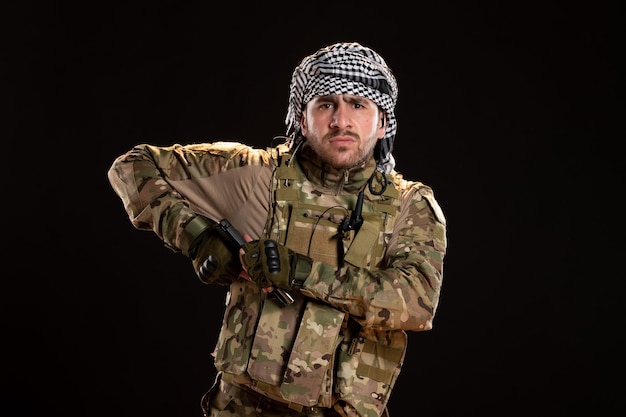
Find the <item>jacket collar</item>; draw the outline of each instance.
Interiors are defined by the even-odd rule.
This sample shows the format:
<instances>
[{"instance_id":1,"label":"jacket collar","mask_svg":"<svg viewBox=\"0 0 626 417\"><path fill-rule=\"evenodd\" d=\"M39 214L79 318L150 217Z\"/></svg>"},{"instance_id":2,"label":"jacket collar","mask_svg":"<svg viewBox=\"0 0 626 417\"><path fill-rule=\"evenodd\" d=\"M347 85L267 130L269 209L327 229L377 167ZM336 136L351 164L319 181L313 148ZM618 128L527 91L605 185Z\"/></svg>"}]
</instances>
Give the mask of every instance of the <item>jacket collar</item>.
<instances>
[{"instance_id":1,"label":"jacket collar","mask_svg":"<svg viewBox=\"0 0 626 417\"><path fill-rule=\"evenodd\" d=\"M296 159L307 179L314 184L326 188L337 190L342 190L349 193L355 193L364 188L368 180L376 169L376 160L372 157L361 164L351 168L338 170L323 162L317 154L305 143L301 150L296 155Z\"/></svg>"}]
</instances>

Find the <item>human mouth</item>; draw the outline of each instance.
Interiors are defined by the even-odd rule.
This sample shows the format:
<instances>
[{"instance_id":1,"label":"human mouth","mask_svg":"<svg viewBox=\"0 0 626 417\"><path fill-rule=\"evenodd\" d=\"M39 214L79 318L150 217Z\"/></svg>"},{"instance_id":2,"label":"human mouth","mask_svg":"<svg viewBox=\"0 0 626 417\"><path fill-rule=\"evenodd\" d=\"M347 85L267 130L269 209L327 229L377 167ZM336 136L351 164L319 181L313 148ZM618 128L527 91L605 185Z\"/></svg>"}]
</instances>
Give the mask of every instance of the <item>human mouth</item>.
<instances>
[{"instance_id":1,"label":"human mouth","mask_svg":"<svg viewBox=\"0 0 626 417\"><path fill-rule=\"evenodd\" d=\"M330 140L330 143L342 145L355 142L356 141L352 138L348 137L335 137Z\"/></svg>"},{"instance_id":2,"label":"human mouth","mask_svg":"<svg viewBox=\"0 0 626 417\"><path fill-rule=\"evenodd\" d=\"M352 134L348 133L343 133L345 134L337 134L331 137L330 136L329 142L333 144L343 145L356 142L358 140Z\"/></svg>"}]
</instances>

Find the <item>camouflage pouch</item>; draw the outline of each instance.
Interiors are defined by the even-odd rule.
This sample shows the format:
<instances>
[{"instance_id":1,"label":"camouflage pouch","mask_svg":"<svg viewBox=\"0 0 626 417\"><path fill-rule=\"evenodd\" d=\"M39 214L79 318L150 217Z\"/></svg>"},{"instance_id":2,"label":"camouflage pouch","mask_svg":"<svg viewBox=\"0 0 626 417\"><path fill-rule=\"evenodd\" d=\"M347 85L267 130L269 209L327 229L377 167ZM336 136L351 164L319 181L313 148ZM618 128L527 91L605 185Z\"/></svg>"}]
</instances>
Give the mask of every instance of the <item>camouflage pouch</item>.
<instances>
[{"instance_id":1,"label":"camouflage pouch","mask_svg":"<svg viewBox=\"0 0 626 417\"><path fill-rule=\"evenodd\" d=\"M345 255L344 261L356 266L366 268L372 268L382 257L383 253L382 230L384 230L383 223L384 219L381 214L373 213L363 213L364 221L358 233L354 238L353 241Z\"/></svg>"},{"instance_id":2,"label":"camouflage pouch","mask_svg":"<svg viewBox=\"0 0 626 417\"><path fill-rule=\"evenodd\" d=\"M291 349L301 318L301 312L304 301L304 297L294 291L295 301L289 305L285 306L268 297L264 303L251 351L247 372L253 380L273 385L280 384L286 366L287 354Z\"/></svg>"},{"instance_id":3,"label":"camouflage pouch","mask_svg":"<svg viewBox=\"0 0 626 417\"><path fill-rule=\"evenodd\" d=\"M215 365L218 371L239 375L245 372L248 362L261 300L261 291L256 284L242 279L231 283L223 322L217 344L213 353Z\"/></svg>"},{"instance_id":4,"label":"camouflage pouch","mask_svg":"<svg viewBox=\"0 0 626 417\"><path fill-rule=\"evenodd\" d=\"M294 202L286 235L286 245L291 249L299 253L305 254L318 261L322 261L334 266L338 265L337 253L338 249L337 234L338 229L341 222L345 216L345 209L338 207L334 207L328 208L316 205L296 202Z\"/></svg>"},{"instance_id":5,"label":"camouflage pouch","mask_svg":"<svg viewBox=\"0 0 626 417\"><path fill-rule=\"evenodd\" d=\"M329 306L315 301L308 301L288 362L280 392L283 398L291 402L309 407L314 405L331 406L332 388L327 382L329 373L332 370L334 353L338 345L340 331L345 313Z\"/></svg>"},{"instance_id":6,"label":"camouflage pouch","mask_svg":"<svg viewBox=\"0 0 626 417\"><path fill-rule=\"evenodd\" d=\"M380 416L385 408L400 371L405 355L407 339L406 332L399 331L391 331L371 332L367 334L363 332L349 341L345 341L340 349L338 361L340 362L338 368L342 370L337 376L337 389L340 398L358 411L360 415L366 416L373 415Z\"/></svg>"}]
</instances>

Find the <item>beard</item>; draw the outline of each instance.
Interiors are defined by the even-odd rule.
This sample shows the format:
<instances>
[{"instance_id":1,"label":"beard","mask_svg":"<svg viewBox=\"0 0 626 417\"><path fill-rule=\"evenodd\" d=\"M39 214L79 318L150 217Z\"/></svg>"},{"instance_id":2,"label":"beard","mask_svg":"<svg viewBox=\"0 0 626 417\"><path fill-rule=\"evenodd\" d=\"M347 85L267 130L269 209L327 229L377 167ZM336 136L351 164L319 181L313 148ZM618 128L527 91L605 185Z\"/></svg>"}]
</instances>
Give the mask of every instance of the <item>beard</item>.
<instances>
[{"instance_id":1,"label":"beard","mask_svg":"<svg viewBox=\"0 0 626 417\"><path fill-rule=\"evenodd\" d=\"M377 142L377 137L372 137L362 140L356 133L346 131L340 132L333 132L326 135L322 138L312 137L307 138L307 144L321 159L325 163L338 170L351 168L360 165L373 156L374 148ZM348 146L336 146L331 143L332 138L337 136L349 136L355 138L356 142Z\"/></svg>"}]
</instances>

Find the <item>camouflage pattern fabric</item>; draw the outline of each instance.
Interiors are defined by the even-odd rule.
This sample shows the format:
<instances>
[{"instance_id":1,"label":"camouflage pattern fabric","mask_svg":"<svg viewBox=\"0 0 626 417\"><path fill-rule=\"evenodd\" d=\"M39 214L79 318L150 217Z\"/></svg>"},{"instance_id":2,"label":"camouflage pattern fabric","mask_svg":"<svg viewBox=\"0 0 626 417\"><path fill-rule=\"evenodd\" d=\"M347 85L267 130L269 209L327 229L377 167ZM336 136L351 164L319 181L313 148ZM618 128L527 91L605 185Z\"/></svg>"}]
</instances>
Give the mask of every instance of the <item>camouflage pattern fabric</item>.
<instances>
[{"instance_id":1,"label":"camouflage pattern fabric","mask_svg":"<svg viewBox=\"0 0 626 417\"><path fill-rule=\"evenodd\" d=\"M378 270L382 263L385 244L392 235L395 225L395 218L400 206L399 195L393 182L386 187L378 186L379 196L369 190L363 208L365 222L358 234L350 233L337 243L337 230L342 219L349 214L345 208L355 206L356 191L365 186L367 181L376 173L373 159L344 184L341 178L330 178L329 171L314 163L308 164L302 168L297 161L289 167L282 165L278 168L275 177L276 196L275 211L268 228L271 235L291 248L313 257L317 261L316 266L338 268L338 256L344 256L353 266L342 268L348 270L354 267L361 267L369 272ZM338 375L326 374L321 387L335 386L347 415L364 416L378 416L383 412L402 365L406 343L406 336L403 331L372 333L360 332L358 324L353 323L350 327L342 329L341 348L337 360L335 356L336 349L328 349L328 358L337 362ZM295 381L282 381L281 395L303 405L308 401L328 406L324 392L309 371L305 377ZM309 177L320 178L323 182L328 178L333 190L321 190L319 184L308 181L303 169L309 169ZM365 235L366 250L358 251L358 256L353 249ZM308 161L315 161L315 156L305 152ZM311 338L322 339L320 335L309 332ZM297 368L296 364L289 362L286 369ZM297 396L299 392L308 393L301 398ZM283 159L292 160L287 154ZM322 396L314 397L321 390ZM380 181L393 179L384 177ZM305 281L305 294L308 288Z\"/></svg>"},{"instance_id":2,"label":"camouflage pattern fabric","mask_svg":"<svg viewBox=\"0 0 626 417\"><path fill-rule=\"evenodd\" d=\"M286 404L274 401L260 394L226 382L218 380L215 385L204 397L201 404L203 411L204 417L324 417L341 417L343 416L334 409L315 407L306 408L302 407L291 408Z\"/></svg>"},{"instance_id":3,"label":"camouflage pattern fabric","mask_svg":"<svg viewBox=\"0 0 626 417\"><path fill-rule=\"evenodd\" d=\"M303 147L296 164L285 165L284 177L277 181L273 176L284 149L280 147L261 150L237 143L218 142L209 144L162 146L140 145L115 160L108 173L112 187L120 197L133 225L139 230L152 230L170 249L184 253L193 239L186 227L198 213L217 221L226 217L243 233L276 239L314 259L312 271L297 294L300 301L296 312L287 319L286 312L273 311L270 303L276 303L264 295L255 284L233 276L218 343L213 353L217 369L230 379L229 384L254 391L278 402L290 398L301 403L317 401L316 409L341 410L341 416L376 417L384 415L388 399L402 365L406 348L406 331L423 331L431 329L438 304L443 275L443 260L447 245L445 219L430 188L422 183L405 180L399 172L375 173L375 162L347 171L336 171L325 166ZM357 192L366 187L363 210L364 223L359 233L347 232L338 243L335 236L339 222L354 209ZM327 354L315 350L315 333L331 338L338 329L333 349ZM336 327L326 312L319 314L307 309L308 302L317 303L345 317ZM291 353L299 336L312 348L300 355ZM321 366L326 372L308 379L302 370ZM299 397L308 387L319 393L318 398ZM372 189L367 185L370 178L374 178ZM340 266L338 260L342 254L345 262ZM248 372L253 369L254 379Z\"/></svg>"}]
</instances>

